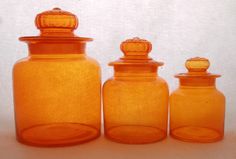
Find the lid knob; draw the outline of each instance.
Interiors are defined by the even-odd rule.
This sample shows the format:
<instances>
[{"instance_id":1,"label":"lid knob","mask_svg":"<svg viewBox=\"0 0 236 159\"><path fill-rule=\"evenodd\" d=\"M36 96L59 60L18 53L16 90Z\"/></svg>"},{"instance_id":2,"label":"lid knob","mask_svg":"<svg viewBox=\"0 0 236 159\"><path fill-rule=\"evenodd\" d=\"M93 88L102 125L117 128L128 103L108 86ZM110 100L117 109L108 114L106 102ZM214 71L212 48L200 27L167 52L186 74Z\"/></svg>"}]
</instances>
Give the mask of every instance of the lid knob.
<instances>
[{"instance_id":1,"label":"lid knob","mask_svg":"<svg viewBox=\"0 0 236 159\"><path fill-rule=\"evenodd\" d=\"M123 52L125 56L147 56L148 54L152 49L152 44L148 41L144 39L141 39L137 37L130 39L128 39L125 41L121 43L120 48L122 52Z\"/></svg>"},{"instance_id":2,"label":"lid knob","mask_svg":"<svg viewBox=\"0 0 236 159\"><path fill-rule=\"evenodd\" d=\"M69 36L73 35L73 30L75 30L78 26L78 21L77 16L69 12L61 10L60 8L54 8L54 9L47 11L41 13L36 16L35 23L36 27L41 31L41 35L46 36L51 36L55 35L54 33L62 33L64 36L66 32Z\"/></svg>"},{"instance_id":3,"label":"lid knob","mask_svg":"<svg viewBox=\"0 0 236 159\"><path fill-rule=\"evenodd\" d=\"M208 59L199 57L196 57L188 59L185 63L185 65L189 72L206 72L210 65L210 63Z\"/></svg>"}]
</instances>

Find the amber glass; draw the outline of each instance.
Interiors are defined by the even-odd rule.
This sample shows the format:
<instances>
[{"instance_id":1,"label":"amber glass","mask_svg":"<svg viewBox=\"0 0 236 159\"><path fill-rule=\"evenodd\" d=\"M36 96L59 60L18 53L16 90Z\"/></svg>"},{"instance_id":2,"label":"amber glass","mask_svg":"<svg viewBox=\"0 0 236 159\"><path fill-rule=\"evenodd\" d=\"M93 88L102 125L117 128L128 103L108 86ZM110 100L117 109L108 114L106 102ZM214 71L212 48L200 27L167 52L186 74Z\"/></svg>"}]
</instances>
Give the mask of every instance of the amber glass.
<instances>
[{"instance_id":1,"label":"amber glass","mask_svg":"<svg viewBox=\"0 0 236 159\"><path fill-rule=\"evenodd\" d=\"M105 128L105 136L113 141L130 144L141 144L155 142L166 137L167 129L167 118L168 110L167 112L168 96L168 88L167 84L161 77L157 76L157 68L164 63L157 62L148 57L148 54L151 50L151 43L145 40L134 38L123 42L121 45L121 49L124 53L125 56L114 62L109 64L114 67L114 76L106 81L103 87L104 118Z\"/></svg>"},{"instance_id":2,"label":"amber glass","mask_svg":"<svg viewBox=\"0 0 236 159\"><path fill-rule=\"evenodd\" d=\"M39 146L65 146L84 142L95 138L100 135L100 68L98 63L94 60L85 55L85 42L93 39L79 37L73 34L73 30L77 29L78 23L76 16L68 12L63 11L58 8L38 14L35 22L40 31L40 36L30 37L21 37L20 40L27 42L29 49L29 56L20 60L14 65L13 74L14 96L16 130L17 140L25 144Z\"/></svg>"},{"instance_id":3,"label":"amber glass","mask_svg":"<svg viewBox=\"0 0 236 159\"><path fill-rule=\"evenodd\" d=\"M188 69L188 73L182 73L175 76L180 79L180 84L179 88L172 93L170 97L170 135L175 138L183 141L194 142L214 142L222 139L224 135L224 125L225 103L225 97L220 91L216 89L215 80L219 75L208 73L207 70L210 64L208 60L204 58L196 58L192 58L186 61L186 68Z\"/></svg>"}]
</instances>

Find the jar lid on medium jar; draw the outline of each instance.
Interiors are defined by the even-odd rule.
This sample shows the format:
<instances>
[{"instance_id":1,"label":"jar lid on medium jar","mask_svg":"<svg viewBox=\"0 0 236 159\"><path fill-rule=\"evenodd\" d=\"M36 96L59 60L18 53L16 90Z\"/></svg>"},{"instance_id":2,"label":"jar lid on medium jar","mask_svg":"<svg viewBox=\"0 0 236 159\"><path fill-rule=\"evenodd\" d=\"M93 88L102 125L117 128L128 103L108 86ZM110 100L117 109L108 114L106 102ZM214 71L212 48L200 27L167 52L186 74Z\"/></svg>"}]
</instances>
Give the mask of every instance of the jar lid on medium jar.
<instances>
[{"instance_id":1,"label":"jar lid on medium jar","mask_svg":"<svg viewBox=\"0 0 236 159\"><path fill-rule=\"evenodd\" d=\"M91 38L79 37L74 34L74 30L78 28L79 22L77 16L69 12L61 10L60 8L54 8L54 9L47 11L41 13L37 15L35 19L35 23L36 27L40 30L40 35L38 36L33 36L21 37L20 40L23 41L29 42L46 41L69 41L74 42L78 41L81 42L92 41L92 39Z\"/></svg>"},{"instance_id":2,"label":"jar lid on medium jar","mask_svg":"<svg viewBox=\"0 0 236 159\"><path fill-rule=\"evenodd\" d=\"M125 40L120 44L120 48L124 55L124 56L113 62L109 63L110 66L119 65L147 65L158 66L162 66L163 64L164 63L155 61L147 55L151 52L152 48L152 46L151 42L147 41L148 40L137 38L139 37L133 37L135 38Z\"/></svg>"},{"instance_id":3,"label":"jar lid on medium jar","mask_svg":"<svg viewBox=\"0 0 236 159\"><path fill-rule=\"evenodd\" d=\"M216 78L221 76L217 74L214 74L207 72L208 67L209 69L210 64L209 60L206 58L199 57L195 57L193 58L187 59L185 63L185 66L188 71L187 73L180 73L176 75L175 76L175 77L180 78Z\"/></svg>"}]
</instances>

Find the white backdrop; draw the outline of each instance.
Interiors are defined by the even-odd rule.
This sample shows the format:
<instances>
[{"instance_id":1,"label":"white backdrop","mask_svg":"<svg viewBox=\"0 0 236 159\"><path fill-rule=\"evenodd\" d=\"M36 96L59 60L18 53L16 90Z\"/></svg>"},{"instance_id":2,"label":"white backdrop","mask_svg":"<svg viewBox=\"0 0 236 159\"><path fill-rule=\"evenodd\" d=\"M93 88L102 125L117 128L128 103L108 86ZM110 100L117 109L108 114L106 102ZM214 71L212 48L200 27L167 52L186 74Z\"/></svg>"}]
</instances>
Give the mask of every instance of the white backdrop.
<instances>
[{"instance_id":1,"label":"white backdrop","mask_svg":"<svg viewBox=\"0 0 236 159\"><path fill-rule=\"evenodd\" d=\"M156 156L168 158L185 158L199 158L198 154L205 158L236 158L236 151L234 148L236 145L236 100L235 96L236 80L236 64L235 60L236 42L236 0L20 0L0 0L0 62L0 158L36 158L35 153L40 153L39 158L59 158L53 154L59 154L59 157L78 158L97 158L107 156L107 158L115 157L120 158L156 158ZM191 144L179 142L169 138L163 142L151 145L134 146L117 144L109 142L102 137L95 141L76 147L61 149L40 149L24 146L17 143L14 138L14 122L12 92L12 67L15 61L23 57L27 56L27 48L26 44L19 42L17 37L29 35L37 35L38 31L34 25L34 19L37 14L43 11L51 9L55 7L59 7L64 10L70 11L78 16L80 22L76 35L95 38L93 42L88 43L87 54L101 62L103 81L112 76L113 70L107 66L107 63L116 59L123 55L118 47L122 41L128 38L137 37L144 38L152 42L153 48L150 56L159 61L163 61L165 65L159 69L159 75L166 79L169 84L171 92L177 87L178 81L172 76L177 73L185 72L184 62L188 58L198 56L209 58L211 65L209 71L214 73L218 73L223 76L217 80L217 86L226 96L227 103L226 120L226 135L224 141L206 146L201 144ZM89 152L94 150L94 154Z\"/></svg>"}]
</instances>

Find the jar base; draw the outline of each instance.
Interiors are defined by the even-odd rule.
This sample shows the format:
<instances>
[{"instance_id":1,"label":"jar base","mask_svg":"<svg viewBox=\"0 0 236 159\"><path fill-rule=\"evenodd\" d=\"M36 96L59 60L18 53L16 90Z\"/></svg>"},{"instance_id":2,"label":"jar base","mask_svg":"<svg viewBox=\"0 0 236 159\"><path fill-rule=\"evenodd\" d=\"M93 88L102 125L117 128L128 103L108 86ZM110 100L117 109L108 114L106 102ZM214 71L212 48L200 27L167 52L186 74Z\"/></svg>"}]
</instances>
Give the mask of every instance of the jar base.
<instances>
[{"instance_id":1,"label":"jar base","mask_svg":"<svg viewBox=\"0 0 236 159\"><path fill-rule=\"evenodd\" d=\"M187 126L185 127L176 128L170 131L170 135L174 138L182 141L189 142L199 142L204 143L215 142L221 140L223 137L223 135L217 131L213 129L202 127Z\"/></svg>"},{"instance_id":2,"label":"jar base","mask_svg":"<svg viewBox=\"0 0 236 159\"><path fill-rule=\"evenodd\" d=\"M20 137L18 134L18 141L24 144L35 146L49 147L64 146L74 145L76 144L83 143L90 140L94 139L100 136L100 131L97 129L93 127L86 125L74 123L55 123L53 124L46 124L33 126L22 131L21 130Z\"/></svg>"},{"instance_id":3,"label":"jar base","mask_svg":"<svg viewBox=\"0 0 236 159\"><path fill-rule=\"evenodd\" d=\"M166 131L164 131L158 128L146 126L141 126L135 125L137 126L127 125L123 125L121 126L113 127L108 129L105 134L107 138L113 141L121 143L130 144L143 144L156 142L165 138L166 136Z\"/></svg>"}]
</instances>

